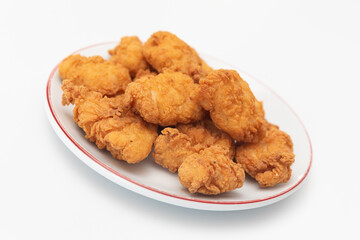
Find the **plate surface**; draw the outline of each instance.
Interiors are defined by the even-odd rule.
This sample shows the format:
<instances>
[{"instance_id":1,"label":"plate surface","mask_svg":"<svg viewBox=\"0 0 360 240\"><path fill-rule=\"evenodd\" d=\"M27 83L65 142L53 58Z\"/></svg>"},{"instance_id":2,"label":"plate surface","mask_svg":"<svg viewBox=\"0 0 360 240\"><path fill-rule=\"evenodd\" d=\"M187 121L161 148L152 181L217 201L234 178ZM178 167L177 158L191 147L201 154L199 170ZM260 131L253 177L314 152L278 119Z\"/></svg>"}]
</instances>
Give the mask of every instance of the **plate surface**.
<instances>
[{"instance_id":1,"label":"plate surface","mask_svg":"<svg viewBox=\"0 0 360 240\"><path fill-rule=\"evenodd\" d=\"M312 160L312 151L310 139L303 125L298 117L285 102L270 89L243 71L207 55L199 54L212 68L236 69L244 80L248 82L256 97L263 102L267 120L278 125L291 136L294 144L295 161L292 167L292 177L288 183L279 184L275 187L264 189L260 188L256 182L247 175L246 180L242 188L216 196L205 196L198 194L190 194L180 183L176 175L156 164L151 156L138 164L130 165L123 161L116 160L106 150L100 150L92 143L85 139L84 133L73 120L72 106L61 106L61 98L62 92L61 87L62 81L58 73L58 65L53 69L48 80L46 88L46 108L49 119L56 133L69 149L86 164L100 174L121 186L145 196L167 203L189 208L219 211L239 210L260 207L276 202L295 192L303 183L310 169ZM93 45L74 52L86 56L100 55L105 58L109 58L107 51L115 46L118 42L111 42Z\"/></svg>"}]
</instances>

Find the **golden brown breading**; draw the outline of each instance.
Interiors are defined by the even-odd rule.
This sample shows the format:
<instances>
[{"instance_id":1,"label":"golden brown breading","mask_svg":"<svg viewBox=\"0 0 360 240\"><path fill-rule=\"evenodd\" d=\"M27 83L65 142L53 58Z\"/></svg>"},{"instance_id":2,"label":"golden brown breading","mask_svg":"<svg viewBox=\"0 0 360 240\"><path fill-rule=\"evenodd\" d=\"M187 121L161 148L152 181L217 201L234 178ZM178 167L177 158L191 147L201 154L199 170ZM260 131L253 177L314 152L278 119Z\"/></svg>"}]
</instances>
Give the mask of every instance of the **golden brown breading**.
<instances>
[{"instance_id":1,"label":"golden brown breading","mask_svg":"<svg viewBox=\"0 0 360 240\"><path fill-rule=\"evenodd\" d=\"M207 195L214 195L233 190L242 187L245 179L244 169L238 164L234 163L231 159L227 157L227 150L220 146L211 146L213 147L207 148L199 153L192 154L185 159L179 168L178 173L181 184L187 188L192 193L198 192Z\"/></svg>"},{"instance_id":2,"label":"golden brown breading","mask_svg":"<svg viewBox=\"0 0 360 240\"><path fill-rule=\"evenodd\" d=\"M153 157L156 163L167 169L172 172L177 172L178 168L182 163L185 158L192 154L196 152L193 147L191 138L188 136L179 132L179 130L175 128L165 128L157 138L154 143L154 148Z\"/></svg>"},{"instance_id":3,"label":"golden brown breading","mask_svg":"<svg viewBox=\"0 0 360 240\"><path fill-rule=\"evenodd\" d=\"M295 156L293 153L293 144L290 137L283 131L279 130L278 126L268 123L266 126L266 130L264 135L258 143L245 143L237 147L236 154L236 161L241 164L249 175L256 179L261 187L270 187L280 183L287 182L291 176L291 171L290 167L294 161Z\"/></svg>"},{"instance_id":4,"label":"golden brown breading","mask_svg":"<svg viewBox=\"0 0 360 240\"><path fill-rule=\"evenodd\" d=\"M224 132L216 128L209 118L204 120L190 124L179 124L174 128L166 128L162 131L162 135L158 136L154 144L154 149L153 156L156 163L168 169L172 172L176 172L185 158L194 153L198 153L206 148L216 145L222 146L229 151L227 155L230 159L233 159L235 154L235 146L234 142L230 136Z\"/></svg>"},{"instance_id":5,"label":"golden brown breading","mask_svg":"<svg viewBox=\"0 0 360 240\"><path fill-rule=\"evenodd\" d=\"M59 66L59 73L62 79L67 79L72 81L76 85L83 85L91 90L99 92L104 95L113 96L119 93L123 93L128 84L131 82L131 78L127 69L121 65L106 61L102 57L98 56L90 57L81 56L79 54L75 55L71 55L64 59Z\"/></svg>"},{"instance_id":6,"label":"golden brown breading","mask_svg":"<svg viewBox=\"0 0 360 240\"><path fill-rule=\"evenodd\" d=\"M220 129L228 133L231 137L240 142L257 142L262 132L263 125L265 121L264 116L264 112L262 107L262 103L257 101L250 89L248 84L242 79L236 71L232 70L225 70L221 69L210 72L206 78L202 78L199 83L200 87L196 97L204 109L210 111L211 118L216 126Z\"/></svg>"},{"instance_id":7,"label":"golden brown breading","mask_svg":"<svg viewBox=\"0 0 360 240\"><path fill-rule=\"evenodd\" d=\"M156 72L152 72L150 69L144 69L146 70L140 69L136 74L136 75L133 80L134 81L135 81L143 77L144 76L149 75L156 76L157 74Z\"/></svg>"},{"instance_id":8,"label":"golden brown breading","mask_svg":"<svg viewBox=\"0 0 360 240\"><path fill-rule=\"evenodd\" d=\"M120 64L129 70L131 77L135 77L138 71L142 69L143 70L147 69L148 65L144 57L143 52L143 45L137 36L128 36L122 38L119 44L113 49L108 51L111 56L110 61Z\"/></svg>"},{"instance_id":9,"label":"golden brown breading","mask_svg":"<svg viewBox=\"0 0 360 240\"><path fill-rule=\"evenodd\" d=\"M64 79L62 87L63 92L62 101L62 105L75 104L74 111L73 109L74 117L74 121L84 130L86 134L86 138L89 138L91 142L96 140L95 136L91 133L91 129L94 124L99 121L103 119L109 118L120 114L119 112L123 112L122 102L124 96L120 95L113 97L103 97L101 93L94 91L90 90L82 85L78 86L76 85L70 80Z\"/></svg>"},{"instance_id":10,"label":"golden brown breading","mask_svg":"<svg viewBox=\"0 0 360 240\"><path fill-rule=\"evenodd\" d=\"M196 101L190 99L189 95L193 94L195 87L193 80L187 75L177 72L166 71L155 76L151 75L146 75L128 85L125 94L125 104L132 107L135 110L148 122L165 126L174 125L178 123L187 123L200 120L204 115L204 111Z\"/></svg>"},{"instance_id":11,"label":"golden brown breading","mask_svg":"<svg viewBox=\"0 0 360 240\"><path fill-rule=\"evenodd\" d=\"M191 138L195 148L204 148L199 145L203 145L205 147L209 147L215 145L220 145L229 150L228 158L234 159L235 153L235 145L233 139L226 133L216 127L213 122L209 119L204 119L198 122L187 124L179 124L175 126L181 133L185 134Z\"/></svg>"},{"instance_id":12,"label":"golden brown breading","mask_svg":"<svg viewBox=\"0 0 360 240\"><path fill-rule=\"evenodd\" d=\"M175 35L168 32L163 31L159 31L151 35L151 37L145 42L144 47L144 55L148 63L150 63L157 71L161 73L167 68L177 72L181 72L190 76L197 81L202 75L202 62L196 51L183 41Z\"/></svg>"},{"instance_id":13,"label":"golden brown breading","mask_svg":"<svg viewBox=\"0 0 360 240\"><path fill-rule=\"evenodd\" d=\"M143 121L141 117L128 110L123 107L123 95L119 95L115 97L103 97L100 93L90 90L83 86L75 86L71 80L64 80L62 88L64 92L63 99L63 104L76 103L73 111L74 115L74 120L85 132L87 137L90 141L95 142L99 149L107 148L114 157L120 160L124 160L129 163L136 163L146 158L150 153L154 141L157 136L157 126Z\"/></svg>"},{"instance_id":14,"label":"golden brown breading","mask_svg":"<svg viewBox=\"0 0 360 240\"><path fill-rule=\"evenodd\" d=\"M127 112L119 117L115 117L103 120L95 123L91 131L98 134L96 135L104 134L103 141L107 149L115 158L126 161L129 163L136 163L146 158L151 151L153 143L157 136L157 126L155 125L144 122L140 117L131 112Z\"/></svg>"}]
</instances>

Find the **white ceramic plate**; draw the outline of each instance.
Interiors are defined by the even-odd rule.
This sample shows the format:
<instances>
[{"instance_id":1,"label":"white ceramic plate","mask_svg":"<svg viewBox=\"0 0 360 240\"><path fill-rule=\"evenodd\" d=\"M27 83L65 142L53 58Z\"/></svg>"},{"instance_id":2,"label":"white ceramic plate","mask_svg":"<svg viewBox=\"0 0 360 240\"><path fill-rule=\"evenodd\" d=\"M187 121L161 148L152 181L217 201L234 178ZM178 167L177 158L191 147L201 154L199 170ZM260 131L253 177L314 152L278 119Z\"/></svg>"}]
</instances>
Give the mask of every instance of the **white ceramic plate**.
<instances>
[{"instance_id":1,"label":"white ceramic plate","mask_svg":"<svg viewBox=\"0 0 360 240\"><path fill-rule=\"evenodd\" d=\"M271 90L245 72L221 61L206 55L201 55L204 60L211 66L215 68L236 69L244 79L248 82L256 97L263 102L267 120L278 125L291 136L294 144L295 162L292 166L292 177L288 183L279 184L275 187L264 189L260 188L256 182L248 176L242 188L216 196L205 196L198 194L190 194L180 183L176 174L170 172L155 163L151 156L140 163L134 165L130 165L123 161L116 160L106 150L100 150L92 143L85 139L84 133L73 120L72 106L65 107L61 105L61 98L62 92L61 88L62 81L58 73L58 65L53 69L48 80L46 88L46 107L49 119L55 131L68 148L79 158L90 167L100 174L123 187L145 196L167 203L195 209L224 211L229 210L239 210L259 207L271 204L285 198L299 189L308 173L312 162L312 151L309 137L303 125L297 116L284 101ZM93 45L74 52L85 56L100 55L105 58L109 58L107 51L115 46L118 42L112 42Z\"/></svg>"}]
</instances>

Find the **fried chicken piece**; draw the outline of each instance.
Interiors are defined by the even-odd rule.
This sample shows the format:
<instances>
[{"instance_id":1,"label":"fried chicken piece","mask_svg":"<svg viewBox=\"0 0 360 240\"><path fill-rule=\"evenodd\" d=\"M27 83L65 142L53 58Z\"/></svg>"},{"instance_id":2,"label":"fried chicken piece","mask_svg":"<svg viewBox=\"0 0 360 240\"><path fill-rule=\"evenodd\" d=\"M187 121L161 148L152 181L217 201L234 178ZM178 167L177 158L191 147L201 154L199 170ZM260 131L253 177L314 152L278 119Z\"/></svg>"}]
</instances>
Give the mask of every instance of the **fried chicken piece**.
<instances>
[{"instance_id":1,"label":"fried chicken piece","mask_svg":"<svg viewBox=\"0 0 360 240\"><path fill-rule=\"evenodd\" d=\"M150 63L159 73L163 72L166 68L177 72L181 72L190 76L197 82L203 75L202 61L194 49L180 39L175 35L171 33L163 31L159 31L151 35L152 36L144 43L144 55L148 63Z\"/></svg>"},{"instance_id":2,"label":"fried chicken piece","mask_svg":"<svg viewBox=\"0 0 360 240\"><path fill-rule=\"evenodd\" d=\"M151 75L146 75L128 85L125 94L125 104L132 107L135 110L142 116L145 121L155 124L166 126L174 125L178 123L187 123L200 120L204 115L204 111L196 101L190 99L189 95L193 94L195 87L193 80L188 76L179 72L166 71L155 76Z\"/></svg>"},{"instance_id":3,"label":"fried chicken piece","mask_svg":"<svg viewBox=\"0 0 360 240\"><path fill-rule=\"evenodd\" d=\"M75 106L73 111L74 115L74 121L83 129L86 134L86 138L93 142L95 142L99 149L105 148L116 158L120 160L124 160L129 163L136 163L146 158L149 154L152 148L153 143L157 136L157 126L143 121L141 117L123 107L123 99L124 95L119 95L115 97L104 97L101 93L90 90L83 86L77 86L70 80L64 80L62 88L64 92L63 97L63 106L74 102Z\"/></svg>"},{"instance_id":4,"label":"fried chicken piece","mask_svg":"<svg viewBox=\"0 0 360 240\"><path fill-rule=\"evenodd\" d=\"M240 164L234 163L231 159L227 157L229 151L220 146L214 146L205 149L199 153L192 154L185 159L179 168L178 173L179 179L182 185L186 187L192 193L197 192L208 195L214 195L233 190L242 187L245 179L245 173Z\"/></svg>"},{"instance_id":5,"label":"fried chicken piece","mask_svg":"<svg viewBox=\"0 0 360 240\"><path fill-rule=\"evenodd\" d=\"M209 118L195 123L189 124L179 124L174 128L166 128L162 131L162 135L159 135L155 141L153 156L156 163L168 169L172 172L176 172L186 157L187 157L194 153L198 153L203 150L214 145L219 145L228 151L226 156L233 160L235 153L235 146L234 142L230 136L224 132L216 128Z\"/></svg>"},{"instance_id":6,"label":"fried chicken piece","mask_svg":"<svg viewBox=\"0 0 360 240\"><path fill-rule=\"evenodd\" d=\"M192 145L192 141L190 137L184 134L180 133L178 129L174 128L165 128L157 138L154 143L154 148L153 157L156 163L174 173L178 170L184 159L190 155L196 152Z\"/></svg>"},{"instance_id":7,"label":"fried chicken piece","mask_svg":"<svg viewBox=\"0 0 360 240\"><path fill-rule=\"evenodd\" d=\"M143 45L137 36L128 36L122 38L119 44L113 49L108 51L111 56L110 61L116 63L120 64L129 70L131 77L135 77L138 71L147 69L148 65L144 57L143 52Z\"/></svg>"},{"instance_id":8,"label":"fried chicken piece","mask_svg":"<svg viewBox=\"0 0 360 240\"><path fill-rule=\"evenodd\" d=\"M98 143L100 138L109 152L116 158L120 160L124 160L129 163L136 163L141 161L147 157L151 151L153 143L157 136L157 126L155 125L144 122L140 117L131 112L127 112L119 117L110 118L96 122L92 128L92 134L96 134Z\"/></svg>"},{"instance_id":9,"label":"fried chicken piece","mask_svg":"<svg viewBox=\"0 0 360 240\"><path fill-rule=\"evenodd\" d=\"M104 95L111 96L124 92L127 86L131 82L131 78L127 69L121 65L106 61L100 56L86 57L78 54L76 55L71 55L64 59L59 66L59 73L62 79L67 79L72 81L76 85L83 85L91 90L99 92Z\"/></svg>"},{"instance_id":10,"label":"fried chicken piece","mask_svg":"<svg viewBox=\"0 0 360 240\"><path fill-rule=\"evenodd\" d=\"M208 77L200 79L198 91L196 97L204 109L210 111L211 118L216 126L220 129L228 133L231 137L240 142L257 142L263 131L263 125L265 121L264 116L264 112L262 107L262 103L257 101L250 89L248 84L242 79L236 71L232 70L225 70L222 69L213 71L206 76Z\"/></svg>"},{"instance_id":11,"label":"fried chicken piece","mask_svg":"<svg viewBox=\"0 0 360 240\"><path fill-rule=\"evenodd\" d=\"M279 183L287 183L291 176L291 171L290 167L294 161L295 156L293 153L293 144L288 134L280 130L278 126L268 123L267 122L265 134L258 143L244 143L237 147L236 154L236 161L241 164L249 175L257 180L260 186L264 188L273 186Z\"/></svg>"}]
</instances>

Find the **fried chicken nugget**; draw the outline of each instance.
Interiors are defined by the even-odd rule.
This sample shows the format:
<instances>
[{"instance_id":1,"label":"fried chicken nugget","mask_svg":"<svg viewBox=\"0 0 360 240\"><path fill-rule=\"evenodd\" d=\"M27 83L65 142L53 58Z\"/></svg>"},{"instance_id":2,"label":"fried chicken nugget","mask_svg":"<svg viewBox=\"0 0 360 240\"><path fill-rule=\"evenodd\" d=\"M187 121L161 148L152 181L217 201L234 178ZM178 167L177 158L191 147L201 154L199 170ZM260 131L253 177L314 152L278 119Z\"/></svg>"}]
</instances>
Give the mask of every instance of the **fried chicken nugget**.
<instances>
[{"instance_id":1,"label":"fried chicken nugget","mask_svg":"<svg viewBox=\"0 0 360 240\"><path fill-rule=\"evenodd\" d=\"M151 151L153 143L157 136L157 126L155 125L146 123L138 116L131 112L128 112L119 117L115 117L99 121L95 123L92 129L92 134L100 135L97 139L102 137L107 150L116 158L120 160L124 160L129 163L136 163L141 161L147 157Z\"/></svg>"},{"instance_id":2,"label":"fried chicken nugget","mask_svg":"<svg viewBox=\"0 0 360 240\"><path fill-rule=\"evenodd\" d=\"M131 77L135 77L137 73L140 69L144 70L148 68L148 65L144 57L143 52L143 45L137 36L128 36L122 38L119 44L113 49L108 51L111 56L110 61L116 63L120 64L129 70Z\"/></svg>"},{"instance_id":3,"label":"fried chicken nugget","mask_svg":"<svg viewBox=\"0 0 360 240\"><path fill-rule=\"evenodd\" d=\"M265 134L258 143L245 143L237 147L236 154L236 161L241 164L249 175L257 180L260 186L264 188L273 186L279 183L287 182L291 176L291 169L290 167L294 161L295 156L293 153L293 144L288 134L280 130L278 126L268 123L267 122Z\"/></svg>"},{"instance_id":4,"label":"fried chicken nugget","mask_svg":"<svg viewBox=\"0 0 360 240\"><path fill-rule=\"evenodd\" d=\"M86 134L86 138L93 142L95 142L99 149L105 148L116 158L120 160L124 160L129 163L136 163L146 158L149 154L152 148L153 143L157 136L157 126L143 121L141 117L137 115L123 107L123 95L119 95L115 97L104 97L101 93L90 90L83 86L77 86L70 80L64 80L62 88L64 92L63 97L63 105L67 105L71 103L75 104L74 111L74 121L83 129Z\"/></svg>"},{"instance_id":5,"label":"fried chicken nugget","mask_svg":"<svg viewBox=\"0 0 360 240\"><path fill-rule=\"evenodd\" d=\"M231 159L227 157L229 151L220 146L216 145L205 149L199 153L192 154L185 159L178 170L179 179L182 185L187 188L192 193L197 192L208 195L214 195L233 190L242 187L245 179L245 173L240 164L234 163Z\"/></svg>"},{"instance_id":6,"label":"fried chicken nugget","mask_svg":"<svg viewBox=\"0 0 360 240\"><path fill-rule=\"evenodd\" d=\"M144 43L144 55L148 63L150 63L157 71L161 73L167 68L177 72L181 72L190 76L196 81L197 81L204 75L208 68L205 62L201 60L196 51L183 41L173 34L165 31L159 31L151 35L152 36ZM205 69L202 68L203 64Z\"/></svg>"},{"instance_id":7,"label":"fried chicken nugget","mask_svg":"<svg viewBox=\"0 0 360 240\"><path fill-rule=\"evenodd\" d=\"M127 86L131 82L131 78L127 69L121 65L106 61L100 56L86 57L78 54L76 55L71 55L64 59L59 66L59 73L62 79L67 79L72 81L76 85L83 85L90 89L90 90L97 91L104 95L111 96L124 92Z\"/></svg>"},{"instance_id":8,"label":"fried chicken nugget","mask_svg":"<svg viewBox=\"0 0 360 240\"><path fill-rule=\"evenodd\" d=\"M162 135L159 135L155 141L153 155L155 162L172 172L176 172L186 157L187 157L194 153L198 153L203 150L214 145L219 145L228 150L227 155L230 159L233 159L235 154L235 146L234 142L230 136L224 132L216 128L209 118L195 123L189 124L179 124L174 128L166 128L162 131Z\"/></svg>"},{"instance_id":9,"label":"fried chicken nugget","mask_svg":"<svg viewBox=\"0 0 360 240\"><path fill-rule=\"evenodd\" d=\"M204 115L204 111L198 103L190 98L193 93L195 88L195 84L189 76L179 72L166 71L155 76L151 75L146 75L129 84L125 93L125 105L130 106L140 114L145 121L155 124L166 126L174 125L178 123L187 123L200 120Z\"/></svg>"},{"instance_id":10,"label":"fried chicken nugget","mask_svg":"<svg viewBox=\"0 0 360 240\"><path fill-rule=\"evenodd\" d=\"M263 131L263 125L265 121L264 116L264 112L262 107L262 103L257 101L250 89L248 84L242 79L236 71L232 70L225 70L221 69L210 72L206 78L202 78L199 83L200 87L196 97L204 109L210 111L211 118L216 126L230 135L231 137L240 142L257 142Z\"/></svg>"},{"instance_id":11,"label":"fried chicken nugget","mask_svg":"<svg viewBox=\"0 0 360 240\"><path fill-rule=\"evenodd\" d=\"M165 128L157 138L154 143L154 148L153 157L156 163L169 170L170 171L175 173L185 158L194 153L197 153L192 145L192 139L188 136L179 132L179 130L175 128Z\"/></svg>"}]
</instances>

